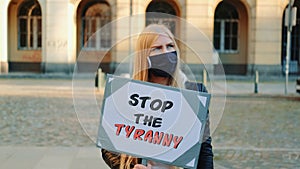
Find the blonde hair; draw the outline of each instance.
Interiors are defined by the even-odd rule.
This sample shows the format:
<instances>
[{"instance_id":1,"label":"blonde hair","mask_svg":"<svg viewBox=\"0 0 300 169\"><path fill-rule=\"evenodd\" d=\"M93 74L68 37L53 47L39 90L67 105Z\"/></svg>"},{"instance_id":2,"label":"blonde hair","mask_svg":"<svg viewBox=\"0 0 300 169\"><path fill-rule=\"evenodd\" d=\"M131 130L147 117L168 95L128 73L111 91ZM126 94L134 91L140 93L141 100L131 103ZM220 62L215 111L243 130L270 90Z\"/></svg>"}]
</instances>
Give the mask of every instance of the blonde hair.
<instances>
[{"instance_id":1,"label":"blonde hair","mask_svg":"<svg viewBox=\"0 0 300 169\"><path fill-rule=\"evenodd\" d=\"M144 81L148 81L148 67L147 58L150 54L150 50L151 46L157 39L160 35L164 36L168 36L173 42L177 53L178 60L179 62L180 60L180 54L178 46L175 40L174 36L168 28L163 25L155 24L149 24L143 31L139 36L137 42L136 49L136 53L134 61L134 64L133 79L138 80ZM176 71L175 72L172 77L171 83L170 85L175 87L184 88L184 83L186 79L185 75L179 69L180 66L178 61ZM134 165L138 163L138 159L135 157L130 156L123 154L122 154L120 158L120 169L130 169L132 165ZM179 167L171 166L168 168L173 169L179 169Z\"/></svg>"},{"instance_id":2,"label":"blonde hair","mask_svg":"<svg viewBox=\"0 0 300 169\"><path fill-rule=\"evenodd\" d=\"M149 24L143 31L139 36L137 42L136 49L136 53L134 61L134 64L133 79L138 80L144 81L148 81L148 67L147 58L150 54L150 49L152 44L157 40L159 36L166 36L170 38L173 42L174 43L174 47L177 53L178 61L180 61L180 52L177 44L175 40L174 36L171 32L166 26L157 24ZM178 62L174 73L171 80L171 86L182 88L184 87L185 76L184 75L179 68L180 68L180 62Z\"/></svg>"}]
</instances>

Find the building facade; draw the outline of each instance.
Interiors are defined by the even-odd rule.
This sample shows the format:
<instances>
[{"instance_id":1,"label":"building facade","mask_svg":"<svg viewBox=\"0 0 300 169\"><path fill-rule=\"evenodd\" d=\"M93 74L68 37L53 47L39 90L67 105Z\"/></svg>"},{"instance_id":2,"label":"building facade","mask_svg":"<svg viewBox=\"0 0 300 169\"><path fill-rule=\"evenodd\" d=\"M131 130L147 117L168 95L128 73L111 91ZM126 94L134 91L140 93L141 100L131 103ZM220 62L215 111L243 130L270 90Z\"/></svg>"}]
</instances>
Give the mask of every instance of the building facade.
<instances>
[{"instance_id":1,"label":"building facade","mask_svg":"<svg viewBox=\"0 0 300 169\"><path fill-rule=\"evenodd\" d=\"M72 73L74 66L82 49L87 53L83 61L89 64L95 62L95 56L102 52L104 56L100 66L104 72L113 72L116 66L133 47L128 47L130 40L124 40L124 44L111 48L112 44L121 39L120 32L136 31L141 30L146 25L153 22L159 22L166 23L174 34L183 34L172 18L162 18L158 20L146 15L146 12L161 12L180 17L186 20L204 33L214 46L219 55L226 74L241 75L252 75L255 70L267 75L282 75L286 58L287 30L285 26L285 10L288 5L288 0L4 0L3 0L0 0L0 73L19 72L36 72L40 73L59 72ZM291 74L299 74L300 70L300 10L297 10L296 23L292 30L290 68ZM106 24L131 15L142 15L145 19L136 24L134 20L131 24L118 24L113 28L105 30L99 34L93 35L97 30ZM196 68L199 63L189 58L186 51L186 56L182 55L189 64ZM300 8L300 0L295 0L293 6ZM213 63L217 73L220 62ZM96 36L92 42L86 43L91 36Z\"/></svg>"}]
</instances>

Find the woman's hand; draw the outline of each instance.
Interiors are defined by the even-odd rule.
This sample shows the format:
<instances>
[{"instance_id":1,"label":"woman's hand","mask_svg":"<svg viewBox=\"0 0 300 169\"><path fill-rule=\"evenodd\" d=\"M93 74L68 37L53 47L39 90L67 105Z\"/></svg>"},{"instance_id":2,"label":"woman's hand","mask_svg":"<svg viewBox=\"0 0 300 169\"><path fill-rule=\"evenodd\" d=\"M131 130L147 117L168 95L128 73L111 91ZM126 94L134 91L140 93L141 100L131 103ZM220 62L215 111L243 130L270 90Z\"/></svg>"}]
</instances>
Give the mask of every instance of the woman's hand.
<instances>
[{"instance_id":1,"label":"woman's hand","mask_svg":"<svg viewBox=\"0 0 300 169\"><path fill-rule=\"evenodd\" d=\"M152 169L152 165L149 163L148 162L147 166L140 164L136 164L133 169Z\"/></svg>"}]
</instances>

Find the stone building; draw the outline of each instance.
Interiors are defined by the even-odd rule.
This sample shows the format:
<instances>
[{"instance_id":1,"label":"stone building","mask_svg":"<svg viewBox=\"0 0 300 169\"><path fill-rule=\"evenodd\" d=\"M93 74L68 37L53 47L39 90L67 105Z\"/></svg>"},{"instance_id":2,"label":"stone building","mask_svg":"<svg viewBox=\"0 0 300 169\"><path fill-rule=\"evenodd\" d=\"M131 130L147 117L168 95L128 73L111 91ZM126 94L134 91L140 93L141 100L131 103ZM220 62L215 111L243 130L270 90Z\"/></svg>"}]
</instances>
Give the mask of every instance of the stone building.
<instances>
[{"instance_id":1,"label":"stone building","mask_svg":"<svg viewBox=\"0 0 300 169\"><path fill-rule=\"evenodd\" d=\"M120 31L136 31L134 27L142 28L151 22L145 12L163 12L183 18L203 32L213 44L220 57L226 74L241 75L252 75L254 71L258 70L266 75L282 75L285 61L287 36L287 30L284 25L285 19L285 10L288 5L288 0L158 0L0 0L0 73L17 72L36 72L40 73L59 72L71 73L82 48L90 54L82 60L88 64L95 61L92 56L101 53L106 53L100 66L104 72L113 72L116 66L122 59L122 53L129 53L133 46L128 47L129 40L111 50L112 43L119 40ZM290 73L299 75L300 69L300 19L299 11L298 9L296 24L292 29ZM106 24L131 15L141 15L147 18L136 24L118 24L113 29L108 29L97 36L93 42L86 44L87 40L100 28ZM168 23L175 34L183 34L176 24L172 24L172 18L162 18L163 22ZM195 68L200 64L188 58L187 62ZM295 0L293 6L300 8L300 0ZM221 63L213 63L216 68Z\"/></svg>"}]
</instances>

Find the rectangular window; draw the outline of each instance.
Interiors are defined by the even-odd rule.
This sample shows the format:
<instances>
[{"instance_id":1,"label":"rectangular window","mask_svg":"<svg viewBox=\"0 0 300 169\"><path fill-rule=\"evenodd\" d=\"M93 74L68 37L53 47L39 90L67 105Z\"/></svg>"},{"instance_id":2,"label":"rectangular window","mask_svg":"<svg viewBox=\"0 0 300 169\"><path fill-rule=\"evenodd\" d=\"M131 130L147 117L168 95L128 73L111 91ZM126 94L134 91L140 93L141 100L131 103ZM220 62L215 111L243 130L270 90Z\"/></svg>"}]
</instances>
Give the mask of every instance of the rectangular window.
<instances>
[{"instance_id":1,"label":"rectangular window","mask_svg":"<svg viewBox=\"0 0 300 169\"><path fill-rule=\"evenodd\" d=\"M214 25L214 46L217 51L221 53L237 53L238 51L238 20L232 19L216 19Z\"/></svg>"},{"instance_id":2,"label":"rectangular window","mask_svg":"<svg viewBox=\"0 0 300 169\"><path fill-rule=\"evenodd\" d=\"M37 50L35 49L40 49L42 45L42 28L41 17L39 16L35 16L29 17L25 16L21 16L20 18L19 16L19 38L19 43L18 45L19 49L28 50L33 50L31 49Z\"/></svg>"},{"instance_id":3,"label":"rectangular window","mask_svg":"<svg viewBox=\"0 0 300 169\"><path fill-rule=\"evenodd\" d=\"M216 21L214 25L214 46L216 50L220 50L220 37L221 39L220 31L220 27L221 23L217 21Z\"/></svg>"},{"instance_id":4,"label":"rectangular window","mask_svg":"<svg viewBox=\"0 0 300 169\"><path fill-rule=\"evenodd\" d=\"M27 19L25 18L20 18L19 21L19 39L20 37L19 42L19 47L23 48L27 47Z\"/></svg>"},{"instance_id":5,"label":"rectangular window","mask_svg":"<svg viewBox=\"0 0 300 169\"><path fill-rule=\"evenodd\" d=\"M106 19L101 19L101 21L100 21L102 29L101 34L101 47L104 48L109 48L111 45L111 33L110 26L104 27L103 26L108 23L108 20Z\"/></svg>"},{"instance_id":6,"label":"rectangular window","mask_svg":"<svg viewBox=\"0 0 300 169\"><path fill-rule=\"evenodd\" d=\"M95 17L90 17L86 16L88 17L83 17L83 27L84 31L83 38L83 43L84 49L89 50L107 50L111 45L111 30L102 28L109 20L107 18ZM101 29L101 32L98 31Z\"/></svg>"},{"instance_id":7,"label":"rectangular window","mask_svg":"<svg viewBox=\"0 0 300 169\"><path fill-rule=\"evenodd\" d=\"M40 49L42 46L42 22L40 17L38 20L38 25L37 32L38 30L37 34L38 33L37 45Z\"/></svg>"},{"instance_id":8,"label":"rectangular window","mask_svg":"<svg viewBox=\"0 0 300 169\"><path fill-rule=\"evenodd\" d=\"M299 30L300 20L298 17L296 20L296 25L293 29L292 31L291 42L291 56L290 60L293 61L298 61L299 67L300 65L300 32ZM286 36L286 33L283 35Z\"/></svg>"},{"instance_id":9,"label":"rectangular window","mask_svg":"<svg viewBox=\"0 0 300 169\"><path fill-rule=\"evenodd\" d=\"M29 42L31 44L27 47L31 48L34 48L33 44L34 42L34 33L35 31L34 26L36 26L34 22L35 22L34 18L31 18L30 21L30 28L29 26L30 31L28 33L29 35L29 40L30 38Z\"/></svg>"}]
</instances>

